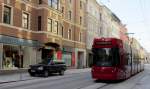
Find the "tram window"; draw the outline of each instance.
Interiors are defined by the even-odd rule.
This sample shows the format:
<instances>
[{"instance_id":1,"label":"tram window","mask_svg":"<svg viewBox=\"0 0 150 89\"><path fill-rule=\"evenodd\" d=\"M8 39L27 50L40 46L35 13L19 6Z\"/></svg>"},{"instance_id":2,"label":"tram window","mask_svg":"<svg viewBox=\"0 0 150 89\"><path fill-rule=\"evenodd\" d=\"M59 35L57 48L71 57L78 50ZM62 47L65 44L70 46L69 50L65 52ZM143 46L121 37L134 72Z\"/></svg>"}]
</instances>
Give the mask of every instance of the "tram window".
<instances>
[{"instance_id":1,"label":"tram window","mask_svg":"<svg viewBox=\"0 0 150 89\"><path fill-rule=\"evenodd\" d=\"M119 52L119 48L113 48L114 52L114 56L115 62L116 65L120 63L120 59Z\"/></svg>"},{"instance_id":2,"label":"tram window","mask_svg":"<svg viewBox=\"0 0 150 89\"><path fill-rule=\"evenodd\" d=\"M97 65L98 66L115 66L119 64L120 63L119 48L95 48L93 49L92 50L94 55L93 56L93 63Z\"/></svg>"}]
</instances>

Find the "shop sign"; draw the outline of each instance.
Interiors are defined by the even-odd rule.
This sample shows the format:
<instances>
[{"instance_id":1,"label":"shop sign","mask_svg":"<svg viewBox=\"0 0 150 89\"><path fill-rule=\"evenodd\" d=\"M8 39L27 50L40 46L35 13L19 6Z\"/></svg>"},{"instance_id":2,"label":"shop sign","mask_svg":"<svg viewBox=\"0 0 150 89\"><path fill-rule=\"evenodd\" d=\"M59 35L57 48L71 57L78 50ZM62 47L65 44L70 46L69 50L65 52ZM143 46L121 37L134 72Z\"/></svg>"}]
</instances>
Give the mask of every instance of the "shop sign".
<instances>
[{"instance_id":1,"label":"shop sign","mask_svg":"<svg viewBox=\"0 0 150 89\"><path fill-rule=\"evenodd\" d=\"M28 46L40 46L40 43L36 41L28 40L18 38L6 36L1 36L0 39L0 43L11 44L19 45Z\"/></svg>"}]
</instances>

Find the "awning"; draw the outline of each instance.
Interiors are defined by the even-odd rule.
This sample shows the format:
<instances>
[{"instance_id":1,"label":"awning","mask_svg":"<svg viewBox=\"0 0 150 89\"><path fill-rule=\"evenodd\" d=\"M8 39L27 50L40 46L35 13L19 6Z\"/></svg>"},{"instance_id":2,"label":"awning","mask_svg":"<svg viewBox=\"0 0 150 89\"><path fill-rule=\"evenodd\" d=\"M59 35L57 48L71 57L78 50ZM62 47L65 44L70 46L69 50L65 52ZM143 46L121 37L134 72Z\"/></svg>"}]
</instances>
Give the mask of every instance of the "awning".
<instances>
[{"instance_id":1,"label":"awning","mask_svg":"<svg viewBox=\"0 0 150 89\"><path fill-rule=\"evenodd\" d=\"M60 45L56 43L49 42L44 44L46 45L44 46L50 46L55 48L59 48L60 46Z\"/></svg>"}]
</instances>

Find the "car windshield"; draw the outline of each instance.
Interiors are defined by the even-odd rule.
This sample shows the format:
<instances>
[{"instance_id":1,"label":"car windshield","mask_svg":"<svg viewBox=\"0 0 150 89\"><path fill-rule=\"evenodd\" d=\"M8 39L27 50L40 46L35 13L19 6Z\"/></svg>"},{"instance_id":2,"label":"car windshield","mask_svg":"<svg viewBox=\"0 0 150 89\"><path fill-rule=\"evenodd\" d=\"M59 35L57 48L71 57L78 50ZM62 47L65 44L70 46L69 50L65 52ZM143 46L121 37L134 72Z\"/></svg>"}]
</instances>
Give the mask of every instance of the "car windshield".
<instances>
[{"instance_id":1,"label":"car windshield","mask_svg":"<svg viewBox=\"0 0 150 89\"><path fill-rule=\"evenodd\" d=\"M42 61L37 64L48 64L49 62L49 61L45 59L46 60L43 59Z\"/></svg>"},{"instance_id":2,"label":"car windshield","mask_svg":"<svg viewBox=\"0 0 150 89\"><path fill-rule=\"evenodd\" d=\"M65 62L61 60L53 60L49 61L45 60L41 60L43 61L39 62L39 64L65 64Z\"/></svg>"},{"instance_id":3,"label":"car windshield","mask_svg":"<svg viewBox=\"0 0 150 89\"><path fill-rule=\"evenodd\" d=\"M93 57L93 61L94 65L99 66L114 66L118 64L119 64L119 49L117 48L93 48L93 55L94 53Z\"/></svg>"}]
</instances>

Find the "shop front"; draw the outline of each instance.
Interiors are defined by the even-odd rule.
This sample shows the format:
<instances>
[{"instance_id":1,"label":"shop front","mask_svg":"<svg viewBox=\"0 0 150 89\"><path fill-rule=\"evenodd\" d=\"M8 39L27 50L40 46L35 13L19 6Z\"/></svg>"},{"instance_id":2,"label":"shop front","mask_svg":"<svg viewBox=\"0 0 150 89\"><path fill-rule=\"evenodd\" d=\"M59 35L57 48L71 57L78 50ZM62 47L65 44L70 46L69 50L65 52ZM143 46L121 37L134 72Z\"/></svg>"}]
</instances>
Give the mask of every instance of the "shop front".
<instances>
[{"instance_id":1,"label":"shop front","mask_svg":"<svg viewBox=\"0 0 150 89\"><path fill-rule=\"evenodd\" d=\"M87 63L86 56L86 50L84 49L75 48L75 55L76 53L75 57L77 58L76 63L76 67L80 69L83 68L87 67L86 64Z\"/></svg>"},{"instance_id":2,"label":"shop front","mask_svg":"<svg viewBox=\"0 0 150 89\"><path fill-rule=\"evenodd\" d=\"M13 37L5 36L1 36L0 39L0 51L1 49L0 54L0 69L13 69L24 68L28 68L30 64L35 64L36 62L36 58L37 60L36 55L38 54L36 54L38 50L37 49L37 48L40 44L36 41L22 39Z\"/></svg>"},{"instance_id":3,"label":"shop front","mask_svg":"<svg viewBox=\"0 0 150 89\"><path fill-rule=\"evenodd\" d=\"M47 63L51 61L52 60L61 60L62 58L62 52L60 48L60 45L56 43L48 42L49 43L45 43L43 48L42 49L42 61L46 62Z\"/></svg>"},{"instance_id":4,"label":"shop front","mask_svg":"<svg viewBox=\"0 0 150 89\"><path fill-rule=\"evenodd\" d=\"M89 49L86 50L87 54L86 59L87 57L87 64L86 62L87 67L91 67L93 63L93 55L91 50Z\"/></svg>"},{"instance_id":5,"label":"shop front","mask_svg":"<svg viewBox=\"0 0 150 89\"><path fill-rule=\"evenodd\" d=\"M75 67L75 53L73 48L67 46L63 46L62 56L62 60L64 60L68 68L69 67Z\"/></svg>"}]
</instances>

